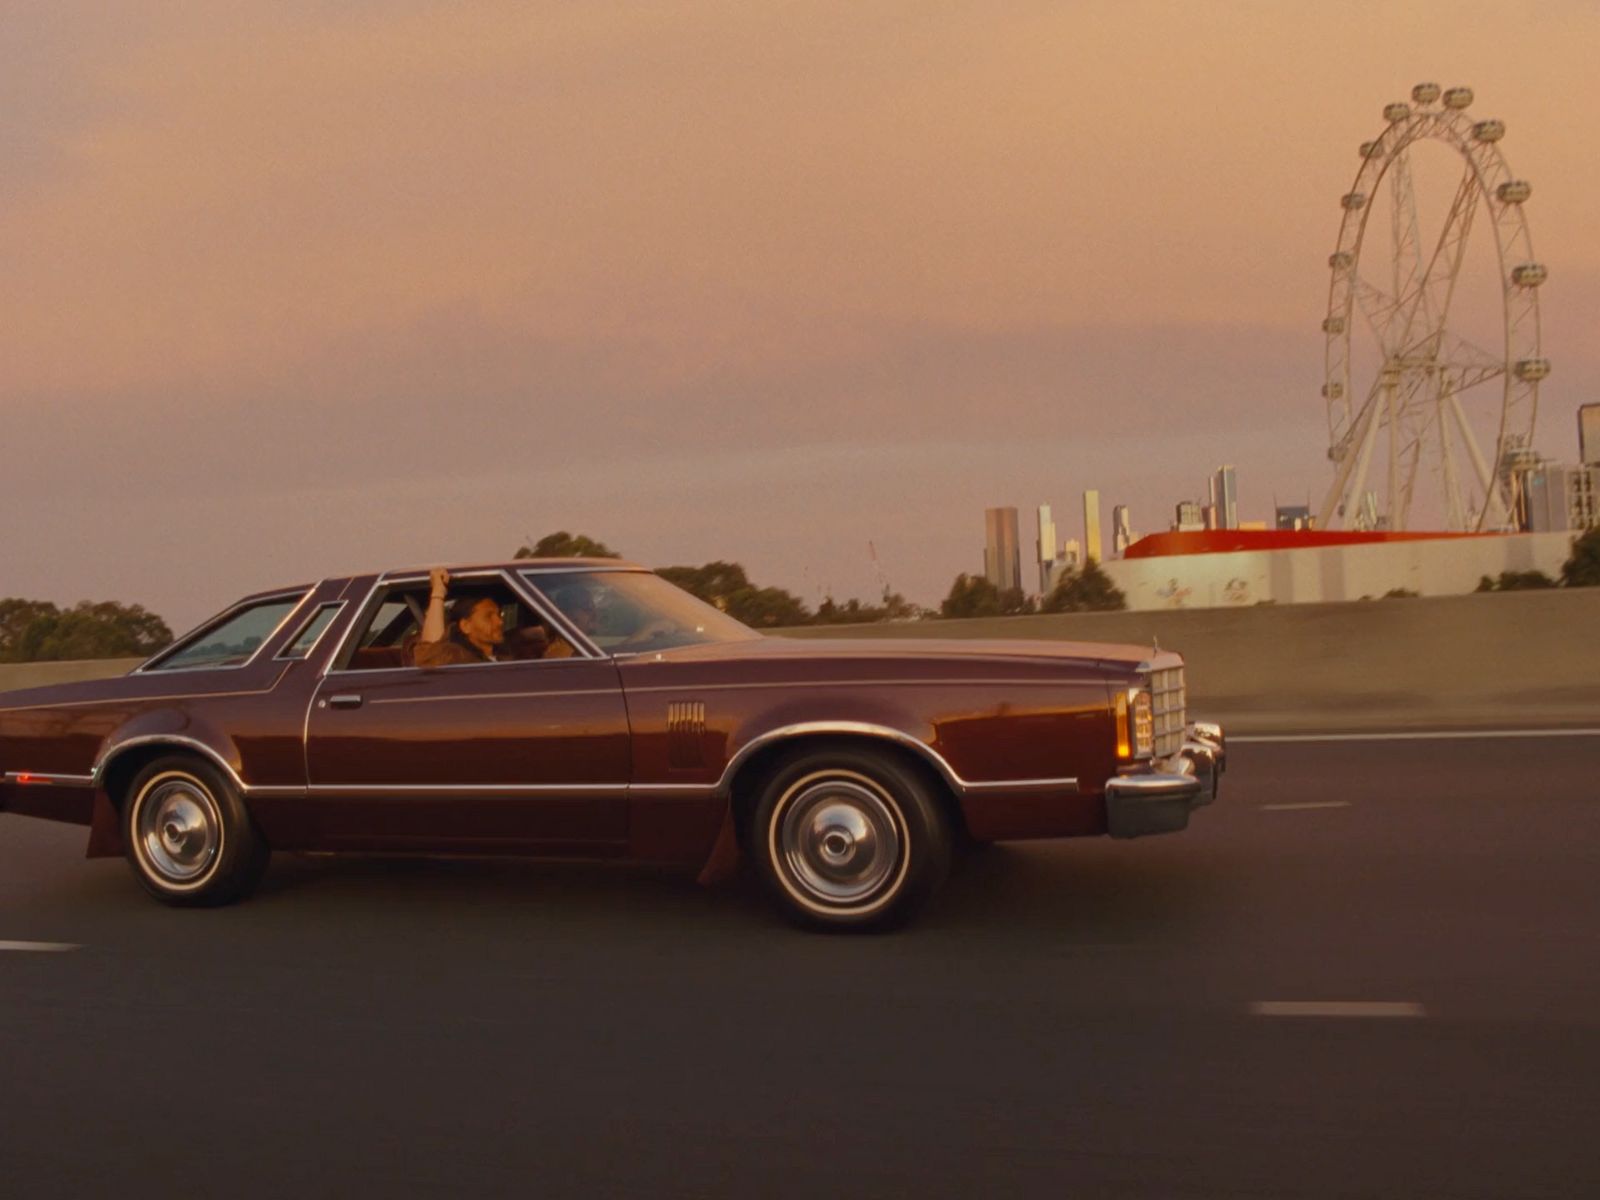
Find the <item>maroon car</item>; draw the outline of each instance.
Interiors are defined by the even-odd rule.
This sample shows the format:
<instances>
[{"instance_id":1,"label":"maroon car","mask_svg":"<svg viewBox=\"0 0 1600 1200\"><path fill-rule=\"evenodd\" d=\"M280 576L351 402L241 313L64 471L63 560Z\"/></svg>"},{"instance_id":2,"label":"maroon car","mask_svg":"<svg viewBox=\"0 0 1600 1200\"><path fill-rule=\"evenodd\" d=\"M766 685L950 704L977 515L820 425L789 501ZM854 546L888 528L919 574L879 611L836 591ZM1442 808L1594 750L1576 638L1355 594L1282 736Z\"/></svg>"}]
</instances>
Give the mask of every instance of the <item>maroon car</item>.
<instances>
[{"instance_id":1,"label":"maroon car","mask_svg":"<svg viewBox=\"0 0 1600 1200\"><path fill-rule=\"evenodd\" d=\"M494 601L505 635L492 659L423 669L413 661L430 594L425 569L335 579L247 596L126 676L0 694L0 810L89 825L89 855L125 854L147 891L172 904L218 904L242 897L260 880L272 850L512 854L686 865L711 881L749 855L784 910L805 922L836 927L880 926L907 919L941 883L955 842L1096 835L1127 837L1184 829L1192 809L1213 800L1225 757L1221 729L1186 722L1182 658L1140 647L1039 641L803 640L762 636L640 567L612 560L557 559L453 569L449 601Z\"/></svg>"}]
</instances>

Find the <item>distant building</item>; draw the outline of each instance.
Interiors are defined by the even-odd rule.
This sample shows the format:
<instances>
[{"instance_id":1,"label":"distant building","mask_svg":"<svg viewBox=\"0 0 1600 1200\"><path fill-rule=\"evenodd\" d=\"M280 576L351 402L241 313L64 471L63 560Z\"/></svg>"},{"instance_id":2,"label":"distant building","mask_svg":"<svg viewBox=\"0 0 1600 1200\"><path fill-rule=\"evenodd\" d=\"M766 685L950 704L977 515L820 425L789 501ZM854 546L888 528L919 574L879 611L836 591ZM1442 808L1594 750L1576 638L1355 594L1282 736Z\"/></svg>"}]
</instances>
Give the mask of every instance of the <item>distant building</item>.
<instances>
[{"instance_id":1,"label":"distant building","mask_svg":"<svg viewBox=\"0 0 1600 1200\"><path fill-rule=\"evenodd\" d=\"M1036 560L1038 567L1041 593L1048 594L1052 586L1051 581L1052 571L1057 557L1056 528L1053 521L1051 507L1047 505L1039 505L1037 512Z\"/></svg>"},{"instance_id":2,"label":"distant building","mask_svg":"<svg viewBox=\"0 0 1600 1200\"><path fill-rule=\"evenodd\" d=\"M1204 508L1198 501L1184 501L1177 504L1175 512L1174 532L1189 532L1200 531L1206 528Z\"/></svg>"},{"instance_id":3,"label":"distant building","mask_svg":"<svg viewBox=\"0 0 1600 1200\"><path fill-rule=\"evenodd\" d=\"M1099 494L1097 490L1086 490L1083 495L1085 534L1085 558L1103 562L1099 502Z\"/></svg>"},{"instance_id":4,"label":"distant building","mask_svg":"<svg viewBox=\"0 0 1600 1200\"><path fill-rule=\"evenodd\" d=\"M986 509L985 577L1002 592L1021 587L1020 552L1017 509L1010 506Z\"/></svg>"},{"instance_id":5,"label":"distant building","mask_svg":"<svg viewBox=\"0 0 1600 1200\"><path fill-rule=\"evenodd\" d=\"M1575 531L1600 527L1600 466L1563 466L1552 464L1542 464L1517 474L1517 490L1522 530L1533 533Z\"/></svg>"},{"instance_id":6,"label":"distant building","mask_svg":"<svg viewBox=\"0 0 1600 1200\"><path fill-rule=\"evenodd\" d=\"M1578 411L1579 431L1579 460L1582 465L1591 466L1600 465L1600 404L1588 404L1580 407Z\"/></svg>"},{"instance_id":7,"label":"distant building","mask_svg":"<svg viewBox=\"0 0 1600 1200\"><path fill-rule=\"evenodd\" d=\"M1237 527L1239 531L1259 532L1263 532L1267 530L1269 525L1264 521L1241 521Z\"/></svg>"},{"instance_id":8,"label":"distant building","mask_svg":"<svg viewBox=\"0 0 1600 1200\"><path fill-rule=\"evenodd\" d=\"M1215 472L1211 481L1211 502L1216 510L1216 523L1213 528L1234 529L1239 528L1236 471L1233 465L1224 465Z\"/></svg>"},{"instance_id":9,"label":"distant building","mask_svg":"<svg viewBox=\"0 0 1600 1200\"><path fill-rule=\"evenodd\" d=\"M1275 527L1280 530L1308 530L1314 528L1314 521L1309 505L1278 505L1275 510Z\"/></svg>"},{"instance_id":10,"label":"distant building","mask_svg":"<svg viewBox=\"0 0 1600 1200\"><path fill-rule=\"evenodd\" d=\"M1113 509L1113 550L1116 557L1121 557L1133 540L1129 508L1125 505L1116 505Z\"/></svg>"}]
</instances>

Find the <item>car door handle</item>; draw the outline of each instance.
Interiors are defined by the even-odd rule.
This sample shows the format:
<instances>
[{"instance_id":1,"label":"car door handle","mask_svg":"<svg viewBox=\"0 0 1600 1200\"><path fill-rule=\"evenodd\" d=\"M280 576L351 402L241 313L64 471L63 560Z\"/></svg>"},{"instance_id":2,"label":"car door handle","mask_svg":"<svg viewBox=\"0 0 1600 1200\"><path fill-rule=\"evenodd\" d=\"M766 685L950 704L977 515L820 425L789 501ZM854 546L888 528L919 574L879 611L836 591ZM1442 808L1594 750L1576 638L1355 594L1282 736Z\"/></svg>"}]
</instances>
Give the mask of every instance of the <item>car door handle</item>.
<instances>
[{"instance_id":1,"label":"car door handle","mask_svg":"<svg viewBox=\"0 0 1600 1200\"><path fill-rule=\"evenodd\" d=\"M358 694L339 694L328 697L327 703L331 706L337 708L359 708L362 703L362 697Z\"/></svg>"}]
</instances>

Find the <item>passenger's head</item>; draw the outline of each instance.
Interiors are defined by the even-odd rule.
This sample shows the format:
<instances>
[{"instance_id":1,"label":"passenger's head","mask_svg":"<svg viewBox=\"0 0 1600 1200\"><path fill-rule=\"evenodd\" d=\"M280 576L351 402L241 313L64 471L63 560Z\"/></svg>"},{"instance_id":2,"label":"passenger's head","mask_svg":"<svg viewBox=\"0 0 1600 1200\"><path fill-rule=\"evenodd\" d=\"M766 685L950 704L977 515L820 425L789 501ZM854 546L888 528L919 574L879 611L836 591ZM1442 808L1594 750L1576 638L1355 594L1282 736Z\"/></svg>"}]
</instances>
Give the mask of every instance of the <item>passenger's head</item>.
<instances>
[{"instance_id":1,"label":"passenger's head","mask_svg":"<svg viewBox=\"0 0 1600 1200\"><path fill-rule=\"evenodd\" d=\"M552 597L556 605L580 632L591 635L598 627L598 615L593 595L589 588L578 585L570 585L558 590Z\"/></svg>"},{"instance_id":2,"label":"passenger's head","mask_svg":"<svg viewBox=\"0 0 1600 1200\"><path fill-rule=\"evenodd\" d=\"M500 645L504 639L503 620L499 605L491 598L486 596L466 596L455 601L450 608L449 617L451 627L476 645Z\"/></svg>"}]
</instances>

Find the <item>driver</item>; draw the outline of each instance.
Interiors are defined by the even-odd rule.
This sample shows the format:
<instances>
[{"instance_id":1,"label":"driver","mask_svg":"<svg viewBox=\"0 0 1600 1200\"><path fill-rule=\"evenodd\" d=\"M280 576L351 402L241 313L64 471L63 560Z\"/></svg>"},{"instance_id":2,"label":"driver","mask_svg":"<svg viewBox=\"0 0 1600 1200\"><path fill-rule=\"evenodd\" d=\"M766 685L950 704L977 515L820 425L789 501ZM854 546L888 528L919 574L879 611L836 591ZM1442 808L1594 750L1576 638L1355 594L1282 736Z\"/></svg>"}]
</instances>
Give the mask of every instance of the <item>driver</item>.
<instances>
[{"instance_id":1,"label":"driver","mask_svg":"<svg viewBox=\"0 0 1600 1200\"><path fill-rule=\"evenodd\" d=\"M430 571L430 597L420 637L412 652L414 664L419 667L435 667L499 661L498 652L505 639L503 619L499 604L489 596L462 596L449 605L447 615L445 603L450 575L443 567Z\"/></svg>"},{"instance_id":2,"label":"driver","mask_svg":"<svg viewBox=\"0 0 1600 1200\"><path fill-rule=\"evenodd\" d=\"M570 584L552 593L551 600L579 632L592 639L599 627L599 616L593 590L581 584ZM648 622L608 648L610 653L627 653L674 630L677 626L670 620L659 618ZM564 658L573 656L578 652L567 639L555 636L542 657L547 658Z\"/></svg>"}]
</instances>

